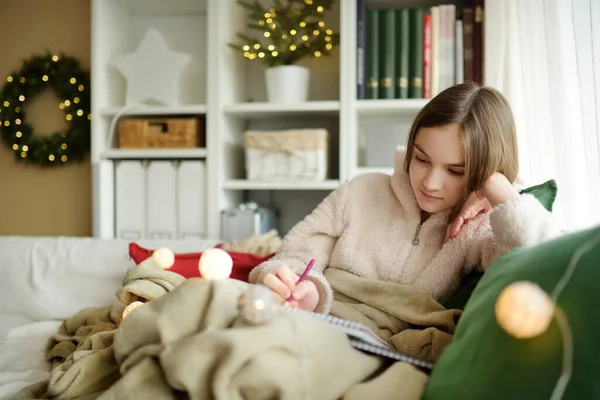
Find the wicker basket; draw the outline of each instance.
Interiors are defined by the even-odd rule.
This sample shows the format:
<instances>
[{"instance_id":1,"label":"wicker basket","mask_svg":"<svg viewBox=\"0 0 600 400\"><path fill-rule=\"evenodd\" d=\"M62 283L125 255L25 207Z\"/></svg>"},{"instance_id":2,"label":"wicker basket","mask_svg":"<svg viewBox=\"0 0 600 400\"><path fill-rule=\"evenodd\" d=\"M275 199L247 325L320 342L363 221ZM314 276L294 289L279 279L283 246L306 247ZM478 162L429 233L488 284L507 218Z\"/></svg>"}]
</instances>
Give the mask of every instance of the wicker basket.
<instances>
[{"instance_id":1,"label":"wicker basket","mask_svg":"<svg viewBox=\"0 0 600 400\"><path fill-rule=\"evenodd\" d=\"M119 148L193 148L205 146L203 121L197 118L156 118L135 119L124 119L119 122Z\"/></svg>"}]
</instances>

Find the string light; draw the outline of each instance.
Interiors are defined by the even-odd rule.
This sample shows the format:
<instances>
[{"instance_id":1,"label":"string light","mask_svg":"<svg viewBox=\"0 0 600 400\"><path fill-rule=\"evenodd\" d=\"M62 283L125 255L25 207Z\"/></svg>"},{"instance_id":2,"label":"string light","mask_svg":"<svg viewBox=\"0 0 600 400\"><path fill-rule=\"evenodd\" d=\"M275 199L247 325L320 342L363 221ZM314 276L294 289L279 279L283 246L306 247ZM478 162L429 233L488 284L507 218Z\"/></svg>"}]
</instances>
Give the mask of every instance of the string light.
<instances>
[{"instance_id":1,"label":"string light","mask_svg":"<svg viewBox=\"0 0 600 400\"><path fill-rule=\"evenodd\" d=\"M49 80L49 79L48 75L43 75L42 78L43 81L45 82Z\"/></svg>"},{"instance_id":2,"label":"string light","mask_svg":"<svg viewBox=\"0 0 600 400\"><path fill-rule=\"evenodd\" d=\"M204 251L201 256L198 265L199 271L202 277L208 280L222 280L230 277L233 267L233 261L230 255L224 250L217 248L212 248Z\"/></svg>"},{"instance_id":3,"label":"string light","mask_svg":"<svg viewBox=\"0 0 600 400\"><path fill-rule=\"evenodd\" d=\"M10 83L13 82L13 78L12 76L8 76L6 80L6 81Z\"/></svg>"},{"instance_id":4,"label":"string light","mask_svg":"<svg viewBox=\"0 0 600 400\"><path fill-rule=\"evenodd\" d=\"M170 249L166 248L159 248L153 252L151 256L157 263L160 267L164 269L168 269L172 267L174 263L175 259L174 253Z\"/></svg>"},{"instance_id":5,"label":"string light","mask_svg":"<svg viewBox=\"0 0 600 400\"><path fill-rule=\"evenodd\" d=\"M542 290L539 286L531 282L525 281L522 281L511 284L502 291L497 300L495 306L495 313L498 323L506 332L515 337L521 339L528 339L539 335L546 331L552 319L554 311L554 306L551 299L547 293Z\"/></svg>"},{"instance_id":6,"label":"string light","mask_svg":"<svg viewBox=\"0 0 600 400\"><path fill-rule=\"evenodd\" d=\"M141 306L146 304L140 301L135 301L131 303L126 307L125 308L122 314L122 318L123 320L128 316L129 316L132 311Z\"/></svg>"},{"instance_id":7,"label":"string light","mask_svg":"<svg viewBox=\"0 0 600 400\"><path fill-rule=\"evenodd\" d=\"M49 161L51 161L51 162L55 160L55 156L52 154L51 153L48 157Z\"/></svg>"},{"instance_id":8,"label":"string light","mask_svg":"<svg viewBox=\"0 0 600 400\"><path fill-rule=\"evenodd\" d=\"M238 310L243 320L251 324L256 325L264 324L272 320L280 310L281 306L275 299L270 289L263 285L249 285L239 298L238 301Z\"/></svg>"}]
</instances>

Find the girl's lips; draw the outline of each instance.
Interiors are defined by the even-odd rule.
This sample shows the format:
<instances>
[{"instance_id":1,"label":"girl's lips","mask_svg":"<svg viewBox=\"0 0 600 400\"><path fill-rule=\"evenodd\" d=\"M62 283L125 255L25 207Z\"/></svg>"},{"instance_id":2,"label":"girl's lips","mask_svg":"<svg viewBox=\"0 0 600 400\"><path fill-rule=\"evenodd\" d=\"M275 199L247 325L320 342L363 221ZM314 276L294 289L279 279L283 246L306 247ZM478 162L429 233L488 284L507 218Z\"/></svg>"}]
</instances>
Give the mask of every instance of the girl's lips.
<instances>
[{"instance_id":1,"label":"girl's lips","mask_svg":"<svg viewBox=\"0 0 600 400\"><path fill-rule=\"evenodd\" d=\"M441 200L441 198L429 195L425 192L422 190L420 190L421 193L426 199L431 200Z\"/></svg>"}]
</instances>

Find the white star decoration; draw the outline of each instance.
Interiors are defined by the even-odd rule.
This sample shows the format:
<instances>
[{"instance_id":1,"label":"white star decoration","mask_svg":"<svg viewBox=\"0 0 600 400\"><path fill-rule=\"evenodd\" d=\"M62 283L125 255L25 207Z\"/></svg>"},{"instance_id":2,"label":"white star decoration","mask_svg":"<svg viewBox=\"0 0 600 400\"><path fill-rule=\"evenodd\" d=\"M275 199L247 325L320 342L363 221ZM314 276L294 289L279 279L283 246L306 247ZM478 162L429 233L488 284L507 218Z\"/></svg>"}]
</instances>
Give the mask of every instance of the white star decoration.
<instances>
[{"instance_id":1,"label":"white star decoration","mask_svg":"<svg viewBox=\"0 0 600 400\"><path fill-rule=\"evenodd\" d=\"M188 54L172 51L167 46L160 33L151 28L146 34L139 46L134 52L121 56L114 60L114 64L127 81L126 104L141 103L152 100L168 105L175 105L179 103L180 77L192 57Z\"/></svg>"}]
</instances>

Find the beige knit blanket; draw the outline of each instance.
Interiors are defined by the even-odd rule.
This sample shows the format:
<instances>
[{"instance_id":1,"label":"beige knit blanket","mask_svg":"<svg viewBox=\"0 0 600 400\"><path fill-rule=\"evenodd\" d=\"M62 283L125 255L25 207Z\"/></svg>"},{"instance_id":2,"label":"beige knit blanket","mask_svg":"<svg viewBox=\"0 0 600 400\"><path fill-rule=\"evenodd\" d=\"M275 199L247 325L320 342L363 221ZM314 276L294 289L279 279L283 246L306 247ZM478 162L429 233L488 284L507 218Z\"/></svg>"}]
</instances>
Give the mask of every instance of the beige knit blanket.
<instances>
[{"instance_id":1,"label":"beige knit blanket","mask_svg":"<svg viewBox=\"0 0 600 400\"><path fill-rule=\"evenodd\" d=\"M272 322L257 326L248 325L238 314L238 298L249 285L235 280L217 281L191 279L181 283L166 295L162 295L136 309L114 331L104 324L115 320L106 309L81 313L71 319L72 325L77 325L75 318L79 316L82 325L94 327L79 346L54 368L49 382L25 389L19 398L102 399L173 399L185 392L192 399L341 399L388 398L419 399L427 381L427 375L408 364L394 363L354 350L342 331L306 313L280 311ZM380 282L363 280L341 271L330 270L327 276L339 295L332 310L339 316L352 317L373 327L377 333L390 338L394 346L413 354L435 359L449 340L453 327L454 311L445 311L425 293L406 286L385 284L376 290ZM154 277L152 282L168 283L167 272L160 270L161 278ZM356 284L365 289L360 296L343 296L344 292L353 294ZM47 354L56 353L60 341L56 341ZM133 301L125 289L119 297ZM139 266L156 269L150 260ZM144 292L138 280L136 297ZM169 285L160 285L167 294Z\"/></svg>"}]
</instances>

